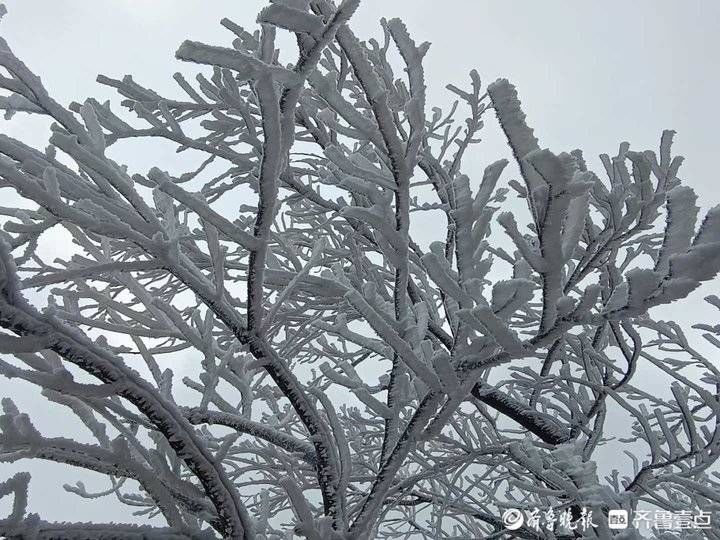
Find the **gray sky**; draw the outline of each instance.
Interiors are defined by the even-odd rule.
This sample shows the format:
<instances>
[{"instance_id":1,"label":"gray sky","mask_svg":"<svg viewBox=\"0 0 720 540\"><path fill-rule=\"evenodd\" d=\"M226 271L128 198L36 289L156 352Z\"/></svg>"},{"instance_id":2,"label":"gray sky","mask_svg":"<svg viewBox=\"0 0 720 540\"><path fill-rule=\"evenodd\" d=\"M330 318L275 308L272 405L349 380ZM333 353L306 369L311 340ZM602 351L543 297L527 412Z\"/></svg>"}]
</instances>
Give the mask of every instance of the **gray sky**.
<instances>
[{"instance_id":1,"label":"gray sky","mask_svg":"<svg viewBox=\"0 0 720 540\"><path fill-rule=\"evenodd\" d=\"M675 153L686 157L680 176L697 191L704 209L720 200L717 175L719 111L716 98L719 86L720 2L691 0L578 1L394 0L364 0L351 25L361 38L381 35L377 21L382 16L403 18L415 40L432 42L425 64L430 106L448 107L453 96L443 88L449 82L465 87L470 69L476 68L485 83L504 76L516 84L530 123L543 146L559 151L581 147L593 170L602 171L596 156L603 152L614 154L620 141L628 140L636 151L657 147L662 129L677 130ZM98 72L118 79L126 73L162 94L179 95L171 74L178 70L192 74L196 69L175 61L174 52L184 38L228 46L233 36L218 24L223 16L251 29L263 1L253 0L6 0L9 13L0 24L0 32L20 58L41 78L53 96L64 104L93 96L119 103L117 95L94 82ZM26 463L0 467L0 478L10 472L30 468L34 475L31 490L31 508L50 520L129 520L127 509L114 510L109 500L79 504L61 489L61 483L90 476L59 471L55 465ZM477 178L485 165L509 153L492 125L482 135L488 142L475 148L467 162L467 172ZM39 145L46 145L47 133L43 120L17 116L10 122L0 120L0 131ZM131 166L143 171L175 157L171 147L159 147L151 152L133 153ZM45 406L19 391L18 403L40 416ZM18 395L16 383L0 378L0 395ZM701 294L682 305L696 312ZM53 426L59 436L66 426ZM62 252L61 242L53 247Z\"/></svg>"}]
</instances>

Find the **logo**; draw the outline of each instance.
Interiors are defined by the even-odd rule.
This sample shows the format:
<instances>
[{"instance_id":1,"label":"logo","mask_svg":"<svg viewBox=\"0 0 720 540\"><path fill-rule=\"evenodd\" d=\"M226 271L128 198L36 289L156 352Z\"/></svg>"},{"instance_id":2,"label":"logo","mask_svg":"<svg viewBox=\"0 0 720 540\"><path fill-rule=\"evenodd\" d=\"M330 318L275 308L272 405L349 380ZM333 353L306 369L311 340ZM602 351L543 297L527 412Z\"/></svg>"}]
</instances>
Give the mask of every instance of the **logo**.
<instances>
[{"instance_id":1,"label":"logo","mask_svg":"<svg viewBox=\"0 0 720 540\"><path fill-rule=\"evenodd\" d=\"M509 509L504 512L502 516L502 520L504 525L507 530L517 530L523 526L524 520L524 516L522 512L518 509Z\"/></svg>"},{"instance_id":2,"label":"logo","mask_svg":"<svg viewBox=\"0 0 720 540\"><path fill-rule=\"evenodd\" d=\"M629 524L628 514L627 510L617 509L609 510L608 517L608 525L609 529L624 529L628 528Z\"/></svg>"}]
</instances>

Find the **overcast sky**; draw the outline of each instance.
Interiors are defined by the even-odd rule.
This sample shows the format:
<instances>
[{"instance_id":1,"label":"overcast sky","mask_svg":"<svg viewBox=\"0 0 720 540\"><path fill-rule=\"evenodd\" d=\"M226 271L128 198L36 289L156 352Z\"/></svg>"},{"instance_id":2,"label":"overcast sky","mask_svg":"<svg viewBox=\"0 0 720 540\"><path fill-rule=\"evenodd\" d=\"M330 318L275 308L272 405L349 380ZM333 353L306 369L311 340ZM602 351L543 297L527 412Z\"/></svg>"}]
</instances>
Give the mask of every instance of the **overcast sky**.
<instances>
[{"instance_id":1,"label":"overcast sky","mask_svg":"<svg viewBox=\"0 0 720 540\"><path fill-rule=\"evenodd\" d=\"M443 89L446 83L467 84L470 69L476 68L485 83L504 76L517 86L529 121L543 146L559 151L581 148L595 170L600 171L596 155L603 152L614 154L620 141L628 140L636 151L657 147L662 129L677 130L675 152L686 157L680 176L697 191L704 209L718 201L718 107L720 31L720 2L685 0L582 1L388 0L364 0L351 25L360 38L380 35L378 18L402 17L416 41L432 42L425 64L430 104L447 107L453 96ZM98 72L116 78L129 73L139 82L163 94L179 95L171 76L175 71L194 72L173 59L176 48L184 38L228 46L233 36L218 24L223 16L252 29L257 12L266 2L255 0L6 0L9 13L0 24L0 32L16 53L41 78L52 95L64 104L91 96L119 101L115 94L94 82ZM105 500L76 507L59 485L82 476L35 464L31 508L50 520L127 519L127 511L118 514ZM11 122L0 120L0 131L36 144L46 144L47 134L41 121L16 116ZM470 155L468 173L478 175L484 166L508 153L497 134L487 133L488 142ZM145 171L171 155L160 150L132 156ZM0 396L10 393L10 382L0 378ZM0 474L28 468L28 464L0 468ZM696 294L683 308L697 310L700 303ZM55 481L43 482L43 474Z\"/></svg>"}]
</instances>

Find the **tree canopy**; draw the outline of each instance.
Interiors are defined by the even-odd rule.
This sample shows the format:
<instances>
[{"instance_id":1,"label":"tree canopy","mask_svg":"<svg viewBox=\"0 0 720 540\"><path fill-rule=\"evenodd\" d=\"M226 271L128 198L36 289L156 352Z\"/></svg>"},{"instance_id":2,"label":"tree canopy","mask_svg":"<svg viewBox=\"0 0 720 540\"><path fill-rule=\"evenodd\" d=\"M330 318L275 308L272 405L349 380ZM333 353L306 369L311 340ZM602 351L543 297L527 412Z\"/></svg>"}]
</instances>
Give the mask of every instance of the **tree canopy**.
<instances>
[{"instance_id":1,"label":"tree canopy","mask_svg":"<svg viewBox=\"0 0 720 540\"><path fill-rule=\"evenodd\" d=\"M48 147L40 150L0 133L0 188L22 202L0 209L0 374L37 385L54 410L75 414L87 429L88 441L43 435L9 397L2 400L0 462L39 458L107 475L107 490L95 493L80 483L64 488L80 498L106 497L148 518L148 524L49 522L28 509L29 473L19 473L0 484L0 496L15 497L10 516L0 520L0 534L13 538L199 538L353 540L408 538L640 538L638 526L619 532L607 527L611 509L716 510L720 504L720 480L714 467L720 451L720 372L675 322L655 320L650 308L681 300L720 271L720 206L700 217L696 194L677 177L683 159L672 154L673 131L663 132L658 151L633 151L623 142L615 156L602 155L603 172L589 171L581 151L557 152L544 148L526 121L515 87L503 78L485 86L475 70L466 84L446 86L457 100L447 111L427 104L423 60L429 44L417 44L400 19L381 20L382 41L358 39L348 24L360 0L285 0L272 3L258 14L258 30L247 30L224 18L222 25L234 36L230 47L185 41L175 57L202 66L194 82L176 73L178 95L167 98L131 79L97 78L123 96L119 107L92 99L61 106L4 40L0 39L0 109L44 116L52 121ZM128 140L162 139L195 159L198 167L178 175L162 164L136 172L112 158L114 148ZM462 161L478 147L486 119L502 130L516 162L489 162L483 172L468 170ZM565 526L508 528L501 516L508 508L552 510L570 516ZM73 239L66 256L48 261L37 241L59 228ZM297 41L297 58L291 65L280 62L276 33L289 31ZM618 468L603 478L597 471L596 451L603 446L617 448ZM441 239L424 246L412 237L419 222L439 233ZM720 348L720 325L706 324L696 334ZM717 532L698 527L681 538L720 538ZM192 375L177 377L180 362L192 366ZM584 530L590 510L596 524Z\"/></svg>"}]
</instances>

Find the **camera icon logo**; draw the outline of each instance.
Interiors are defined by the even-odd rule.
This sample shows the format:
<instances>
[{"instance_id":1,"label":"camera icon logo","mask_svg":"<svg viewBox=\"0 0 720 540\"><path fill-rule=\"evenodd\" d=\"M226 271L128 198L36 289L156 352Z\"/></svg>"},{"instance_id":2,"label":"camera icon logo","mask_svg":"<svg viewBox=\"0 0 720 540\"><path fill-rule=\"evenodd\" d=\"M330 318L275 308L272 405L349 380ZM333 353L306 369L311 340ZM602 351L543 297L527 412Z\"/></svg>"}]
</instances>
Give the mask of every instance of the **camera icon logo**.
<instances>
[{"instance_id":1,"label":"camera icon logo","mask_svg":"<svg viewBox=\"0 0 720 540\"><path fill-rule=\"evenodd\" d=\"M615 509L609 510L608 517L608 525L609 529L624 529L628 528L629 524L628 511L621 509Z\"/></svg>"}]
</instances>

